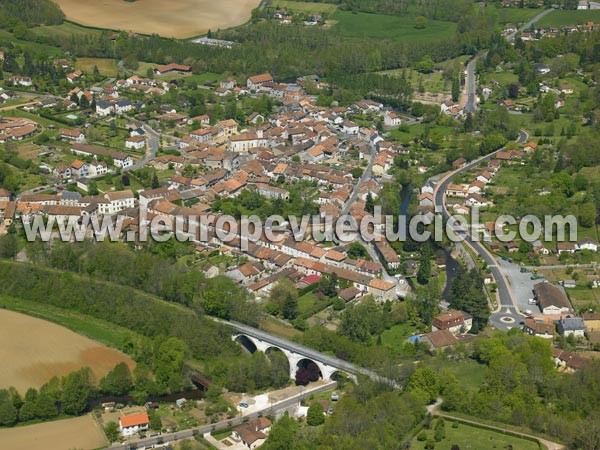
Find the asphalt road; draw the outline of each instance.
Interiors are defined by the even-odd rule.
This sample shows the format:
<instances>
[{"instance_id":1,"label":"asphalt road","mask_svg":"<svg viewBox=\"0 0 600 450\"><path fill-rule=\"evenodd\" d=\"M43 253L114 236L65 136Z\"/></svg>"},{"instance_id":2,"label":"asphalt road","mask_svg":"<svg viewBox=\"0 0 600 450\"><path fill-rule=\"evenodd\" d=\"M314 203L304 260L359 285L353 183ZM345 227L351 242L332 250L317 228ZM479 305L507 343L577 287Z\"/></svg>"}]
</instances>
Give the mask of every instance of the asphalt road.
<instances>
[{"instance_id":1,"label":"asphalt road","mask_svg":"<svg viewBox=\"0 0 600 450\"><path fill-rule=\"evenodd\" d=\"M554 10L555 9L552 8L545 10L539 14L534 17L529 21L523 25L516 31L506 36L506 41L511 42L514 40L517 33L523 30L526 30L532 27L532 25L545 16L550 13L554 11Z\"/></svg>"},{"instance_id":2,"label":"asphalt road","mask_svg":"<svg viewBox=\"0 0 600 450\"><path fill-rule=\"evenodd\" d=\"M490 323L496 328L506 330L518 326L522 318L517 304L513 296L510 284L503 271L495 258L482 243L473 240L467 232L465 243L471 247L487 264L491 271L497 286L499 299L499 308L491 314ZM441 212L447 220L450 216L445 204L445 193L448 186L454 177L473 169L483 162L488 161L494 157L496 153L504 149L500 149L496 151L471 162L467 164L463 167L444 176L436 185L434 193L434 200L436 211ZM524 143L528 138L527 133L520 129L517 143Z\"/></svg>"},{"instance_id":3,"label":"asphalt road","mask_svg":"<svg viewBox=\"0 0 600 450\"><path fill-rule=\"evenodd\" d=\"M369 143L371 153L368 166L365 169L359 181L355 184L351 194L341 211L340 216L343 216L347 214L352 204L356 202L358 197L358 193L361 185L369 180L372 175L372 169L377 153L375 146ZM356 241L363 245L369 254L370 258L374 261L379 261L379 257L371 243L366 243L361 237L358 232ZM386 281L397 284L397 280L388 273L386 269L382 265L382 278ZM337 239L334 235L334 239L337 243Z\"/></svg>"},{"instance_id":4,"label":"asphalt road","mask_svg":"<svg viewBox=\"0 0 600 450\"><path fill-rule=\"evenodd\" d=\"M336 383L332 382L317 387L295 395L275 404L258 411L221 422L171 433L167 433L157 436L140 439L133 439L128 442L115 444L109 448L112 450L129 450L147 448L156 445L168 443L191 438L195 436L232 427L241 424L247 420L269 415L273 415L278 411L284 410L293 406L298 403L303 399L316 393L332 389Z\"/></svg>"},{"instance_id":5,"label":"asphalt road","mask_svg":"<svg viewBox=\"0 0 600 450\"><path fill-rule=\"evenodd\" d=\"M466 91L466 99L465 110L471 113L475 113L477 109L477 98L476 94L477 88L477 79L476 70L477 62L480 57L484 57L487 52L482 52L482 53L475 55L471 61L467 64L466 71L465 85ZM514 41L516 34L521 31L531 28L533 24L554 10L555 9L547 9L534 17L522 26L516 31L506 36L506 40L510 42Z\"/></svg>"},{"instance_id":6,"label":"asphalt road","mask_svg":"<svg viewBox=\"0 0 600 450\"><path fill-rule=\"evenodd\" d=\"M465 81L467 101L464 109L468 112L475 113L477 109L476 92L477 89L476 76L477 78L476 71L477 62L480 56L481 55L476 55L468 64L466 68L466 77Z\"/></svg>"},{"instance_id":7,"label":"asphalt road","mask_svg":"<svg viewBox=\"0 0 600 450\"><path fill-rule=\"evenodd\" d=\"M149 125L144 124L143 127L146 134L146 152L143 158L142 158L136 162L131 166L123 170L126 171L139 169L145 166L147 163L155 158L157 153L159 150L160 138L160 134L152 129Z\"/></svg>"}]
</instances>

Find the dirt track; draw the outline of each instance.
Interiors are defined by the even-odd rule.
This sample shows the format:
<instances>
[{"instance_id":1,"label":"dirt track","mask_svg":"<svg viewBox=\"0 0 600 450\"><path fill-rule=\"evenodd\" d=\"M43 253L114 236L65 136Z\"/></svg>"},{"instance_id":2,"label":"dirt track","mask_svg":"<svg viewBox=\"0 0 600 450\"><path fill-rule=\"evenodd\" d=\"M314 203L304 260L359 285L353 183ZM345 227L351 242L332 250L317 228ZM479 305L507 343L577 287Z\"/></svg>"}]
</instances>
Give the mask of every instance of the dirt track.
<instances>
[{"instance_id":1,"label":"dirt track","mask_svg":"<svg viewBox=\"0 0 600 450\"><path fill-rule=\"evenodd\" d=\"M251 15L251 10L259 5L260 0L140 0L132 2L121 0L54 0L62 9L68 19L79 24L101 28L116 29L146 34L158 34L166 37L185 38L204 34L209 30L221 29L239 25L247 21Z\"/></svg>"}]
</instances>

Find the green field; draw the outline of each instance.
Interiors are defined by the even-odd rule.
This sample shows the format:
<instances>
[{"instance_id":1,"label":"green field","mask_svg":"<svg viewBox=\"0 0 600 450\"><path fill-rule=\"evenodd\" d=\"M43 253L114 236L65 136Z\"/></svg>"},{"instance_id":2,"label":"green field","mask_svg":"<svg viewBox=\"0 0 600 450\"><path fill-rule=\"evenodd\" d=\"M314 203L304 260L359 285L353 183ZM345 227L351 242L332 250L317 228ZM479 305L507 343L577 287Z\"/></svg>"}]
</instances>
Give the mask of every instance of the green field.
<instances>
[{"instance_id":1,"label":"green field","mask_svg":"<svg viewBox=\"0 0 600 450\"><path fill-rule=\"evenodd\" d=\"M400 350L407 342L408 338L412 336L418 332L417 328L411 322L406 322L406 323L395 325L390 328L386 330L382 333L381 338L382 344L388 347L393 349Z\"/></svg>"},{"instance_id":2,"label":"green field","mask_svg":"<svg viewBox=\"0 0 600 450\"><path fill-rule=\"evenodd\" d=\"M537 450L540 448L538 443L531 441L503 434L503 433L466 425L458 423L454 428L450 420L445 420L445 438L434 446L436 450L450 450L453 445L458 445L460 449L487 450L499 450L509 448L516 450ZM412 442L412 450L424 450L426 445L426 441L420 441L415 438ZM428 438L433 437L434 433L433 429L423 431ZM439 419L431 423L433 428Z\"/></svg>"},{"instance_id":3,"label":"green field","mask_svg":"<svg viewBox=\"0 0 600 450\"><path fill-rule=\"evenodd\" d=\"M499 24L523 24L542 12L544 10L540 8L536 8L498 7L496 8L487 6L486 10L486 14L496 17Z\"/></svg>"},{"instance_id":4,"label":"green field","mask_svg":"<svg viewBox=\"0 0 600 450\"><path fill-rule=\"evenodd\" d=\"M454 35L456 30L456 24L451 22L428 20L424 29L415 29L415 17L405 16L392 16L376 14L359 13L355 14L351 12L338 11L330 17L337 22L333 28L333 30L347 37L417 41L426 41L442 39L450 37Z\"/></svg>"},{"instance_id":5,"label":"green field","mask_svg":"<svg viewBox=\"0 0 600 450\"><path fill-rule=\"evenodd\" d=\"M98 34L102 31L96 29L84 27L70 22L64 22L63 24L50 26L41 26L30 29L35 35L42 36L67 37L73 35L83 35Z\"/></svg>"},{"instance_id":6,"label":"green field","mask_svg":"<svg viewBox=\"0 0 600 450\"><path fill-rule=\"evenodd\" d=\"M584 24L591 21L591 22L600 23L600 10L585 10L581 11L573 10L557 10L543 17L536 25L543 27L556 27L574 25Z\"/></svg>"},{"instance_id":7,"label":"green field","mask_svg":"<svg viewBox=\"0 0 600 450\"><path fill-rule=\"evenodd\" d=\"M474 360L470 359L455 361L440 357L425 362L426 366L430 367L438 373L439 373L445 370L453 374L457 379L463 388L475 392L479 390L482 386L487 368L485 365L481 364Z\"/></svg>"},{"instance_id":8,"label":"green field","mask_svg":"<svg viewBox=\"0 0 600 450\"><path fill-rule=\"evenodd\" d=\"M271 6L277 8L283 8L287 11L311 14L321 14L325 13L330 14L334 13L337 9L337 5L328 3L308 2L304 2L285 0L271 0Z\"/></svg>"},{"instance_id":9,"label":"green field","mask_svg":"<svg viewBox=\"0 0 600 450\"><path fill-rule=\"evenodd\" d=\"M95 66L97 67L100 74L109 77L116 77L118 74L118 67L117 60L113 59L105 58L77 58L75 64L75 68L81 70L87 74L92 74Z\"/></svg>"}]
</instances>

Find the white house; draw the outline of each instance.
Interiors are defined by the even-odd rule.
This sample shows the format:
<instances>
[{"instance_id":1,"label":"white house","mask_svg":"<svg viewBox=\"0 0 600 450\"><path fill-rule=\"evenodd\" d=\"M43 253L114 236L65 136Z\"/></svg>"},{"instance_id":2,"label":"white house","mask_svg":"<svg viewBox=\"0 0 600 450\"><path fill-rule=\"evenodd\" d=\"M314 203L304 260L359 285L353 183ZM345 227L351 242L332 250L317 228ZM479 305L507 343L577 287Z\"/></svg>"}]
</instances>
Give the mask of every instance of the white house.
<instances>
[{"instance_id":1,"label":"white house","mask_svg":"<svg viewBox=\"0 0 600 450\"><path fill-rule=\"evenodd\" d=\"M119 427L120 433L124 436L131 436L137 433L148 430L150 421L148 415L145 413L138 413L119 417Z\"/></svg>"},{"instance_id":2,"label":"white house","mask_svg":"<svg viewBox=\"0 0 600 450\"><path fill-rule=\"evenodd\" d=\"M124 99L117 101L114 106L116 114L123 114L132 110L133 106L130 100L128 99Z\"/></svg>"},{"instance_id":3,"label":"white house","mask_svg":"<svg viewBox=\"0 0 600 450\"><path fill-rule=\"evenodd\" d=\"M560 334L566 337L572 335L577 338L583 338L585 334L586 328L584 321L581 317L565 317L560 320L557 324L557 329Z\"/></svg>"},{"instance_id":4,"label":"white house","mask_svg":"<svg viewBox=\"0 0 600 450\"><path fill-rule=\"evenodd\" d=\"M598 243L595 241L589 238L584 238L578 242L576 246L576 250L580 251L583 250L589 250L593 252L597 252L598 248Z\"/></svg>"},{"instance_id":5,"label":"white house","mask_svg":"<svg viewBox=\"0 0 600 450\"><path fill-rule=\"evenodd\" d=\"M112 103L108 101L104 100L101 100L96 103L96 113L100 116L107 116L114 112L116 110L115 109Z\"/></svg>"},{"instance_id":6,"label":"white house","mask_svg":"<svg viewBox=\"0 0 600 450\"><path fill-rule=\"evenodd\" d=\"M273 82L273 79L271 75L267 73L263 74L262 74L250 77L247 80L247 88L255 90L259 88L265 83L269 83Z\"/></svg>"},{"instance_id":7,"label":"white house","mask_svg":"<svg viewBox=\"0 0 600 450\"><path fill-rule=\"evenodd\" d=\"M450 309L435 317L432 322L432 331L445 330L449 330L453 335L466 333L472 328L472 316L462 311Z\"/></svg>"},{"instance_id":8,"label":"white house","mask_svg":"<svg viewBox=\"0 0 600 450\"><path fill-rule=\"evenodd\" d=\"M22 76L11 76L10 80L14 86L20 86L29 87L33 85L32 80L30 77Z\"/></svg>"},{"instance_id":9,"label":"white house","mask_svg":"<svg viewBox=\"0 0 600 450\"><path fill-rule=\"evenodd\" d=\"M388 127L395 127L401 125L401 120L397 113L394 111L389 111L384 114L384 125Z\"/></svg>"},{"instance_id":10,"label":"white house","mask_svg":"<svg viewBox=\"0 0 600 450\"><path fill-rule=\"evenodd\" d=\"M108 169L106 163L102 161L92 161L89 165L89 175L92 177L97 177L105 175L108 171Z\"/></svg>"},{"instance_id":11,"label":"white house","mask_svg":"<svg viewBox=\"0 0 600 450\"><path fill-rule=\"evenodd\" d=\"M100 214L105 214L112 215L124 209L133 208L135 205L135 198L133 192L130 190L125 190L123 191L108 192L104 196L105 200L100 202L98 206Z\"/></svg>"},{"instance_id":12,"label":"white house","mask_svg":"<svg viewBox=\"0 0 600 450\"><path fill-rule=\"evenodd\" d=\"M359 126L353 122L347 120L343 122L342 127L342 132L346 134L353 135L358 135L359 131Z\"/></svg>"},{"instance_id":13,"label":"white house","mask_svg":"<svg viewBox=\"0 0 600 450\"><path fill-rule=\"evenodd\" d=\"M140 136L134 136L127 138L125 142L125 147L129 149L138 149L136 150L144 149L146 146L146 140L144 137Z\"/></svg>"},{"instance_id":14,"label":"white house","mask_svg":"<svg viewBox=\"0 0 600 450\"><path fill-rule=\"evenodd\" d=\"M258 133L242 134L229 137L228 150L237 153L248 153L249 149L260 147L266 147L268 144L268 140L262 136L261 132Z\"/></svg>"}]
</instances>

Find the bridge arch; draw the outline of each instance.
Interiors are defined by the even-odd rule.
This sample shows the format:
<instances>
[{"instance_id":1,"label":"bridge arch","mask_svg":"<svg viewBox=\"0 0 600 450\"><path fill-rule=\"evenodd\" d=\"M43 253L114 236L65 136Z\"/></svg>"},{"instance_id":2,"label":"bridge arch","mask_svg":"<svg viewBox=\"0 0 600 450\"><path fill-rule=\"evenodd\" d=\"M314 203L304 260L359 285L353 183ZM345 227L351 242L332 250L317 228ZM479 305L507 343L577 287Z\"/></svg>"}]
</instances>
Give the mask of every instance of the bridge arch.
<instances>
[{"instance_id":1,"label":"bridge arch","mask_svg":"<svg viewBox=\"0 0 600 450\"><path fill-rule=\"evenodd\" d=\"M272 363L275 361L273 360L279 356L277 355L281 355L284 357L287 364L287 369L288 373L292 373L292 369L290 359L286 351L278 347L274 346L269 346L264 352L267 358Z\"/></svg>"},{"instance_id":2,"label":"bridge arch","mask_svg":"<svg viewBox=\"0 0 600 450\"><path fill-rule=\"evenodd\" d=\"M245 335L237 335L233 337L233 340L241 345L243 349L245 349L248 353L252 354L258 350L257 346L255 342L249 337Z\"/></svg>"},{"instance_id":3,"label":"bridge arch","mask_svg":"<svg viewBox=\"0 0 600 450\"><path fill-rule=\"evenodd\" d=\"M308 358L303 357L296 361L294 373L294 378L297 385L305 385L311 382L317 381L320 379L324 378L322 368L318 363Z\"/></svg>"},{"instance_id":4,"label":"bridge arch","mask_svg":"<svg viewBox=\"0 0 600 450\"><path fill-rule=\"evenodd\" d=\"M257 351L263 352L268 356L268 352L280 351L285 355L288 361L290 378L301 382L300 384L321 379L329 382L337 373L342 373L352 379L357 380L355 376L335 367L313 358L309 357L290 349L276 345L263 339L243 333L232 335L232 340L241 344L243 348L251 354ZM300 369L300 380L297 380L297 376Z\"/></svg>"}]
</instances>

